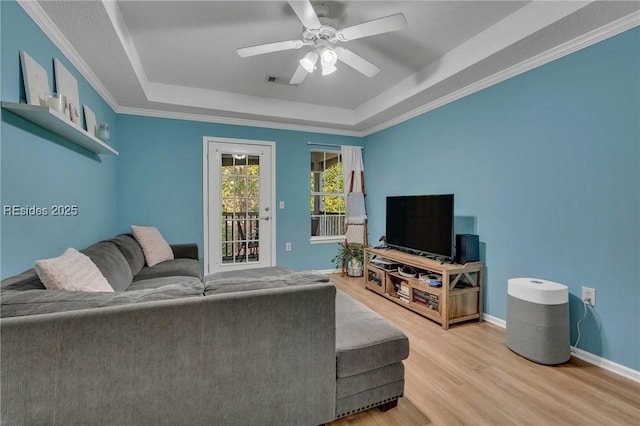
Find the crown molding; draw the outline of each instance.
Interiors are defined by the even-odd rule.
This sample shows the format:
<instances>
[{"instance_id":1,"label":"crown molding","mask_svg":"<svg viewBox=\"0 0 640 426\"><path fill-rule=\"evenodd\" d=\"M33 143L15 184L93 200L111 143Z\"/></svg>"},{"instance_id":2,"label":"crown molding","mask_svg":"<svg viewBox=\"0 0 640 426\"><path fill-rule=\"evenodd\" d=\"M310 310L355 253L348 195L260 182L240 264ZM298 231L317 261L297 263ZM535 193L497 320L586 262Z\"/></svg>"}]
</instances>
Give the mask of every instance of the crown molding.
<instances>
[{"instance_id":1,"label":"crown molding","mask_svg":"<svg viewBox=\"0 0 640 426\"><path fill-rule=\"evenodd\" d=\"M17 2L36 24L54 44L110 107L117 113L118 104L101 82L82 58L78 52L74 49L69 41L47 15L38 2L26 0L17 0Z\"/></svg>"},{"instance_id":2,"label":"crown molding","mask_svg":"<svg viewBox=\"0 0 640 426\"><path fill-rule=\"evenodd\" d=\"M127 115L144 116L148 117L203 122L228 125L251 127L268 128L278 130L284 130L315 133L337 135L355 137L363 137L363 132L355 131L293 124L237 118L206 115L202 114L185 113L128 107L119 107L117 113Z\"/></svg>"},{"instance_id":3,"label":"crown molding","mask_svg":"<svg viewBox=\"0 0 640 426\"><path fill-rule=\"evenodd\" d=\"M367 129L362 132L365 137L391 127L479 91L568 55L631 29L640 25L640 11L637 11L620 19L546 51L538 55L467 86L380 124Z\"/></svg>"}]
</instances>

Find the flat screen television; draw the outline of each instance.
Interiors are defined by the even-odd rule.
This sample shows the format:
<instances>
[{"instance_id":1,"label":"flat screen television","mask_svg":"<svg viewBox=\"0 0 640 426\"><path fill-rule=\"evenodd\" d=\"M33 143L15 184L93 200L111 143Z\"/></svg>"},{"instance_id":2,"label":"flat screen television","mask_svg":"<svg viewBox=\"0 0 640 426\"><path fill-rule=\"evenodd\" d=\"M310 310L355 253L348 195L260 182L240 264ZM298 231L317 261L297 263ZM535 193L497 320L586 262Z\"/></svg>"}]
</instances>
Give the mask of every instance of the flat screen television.
<instances>
[{"instance_id":1,"label":"flat screen television","mask_svg":"<svg viewBox=\"0 0 640 426\"><path fill-rule=\"evenodd\" d=\"M386 203L386 244L391 247L419 252L423 254L453 259L453 242L454 198L453 194L437 195L389 196Z\"/></svg>"}]
</instances>

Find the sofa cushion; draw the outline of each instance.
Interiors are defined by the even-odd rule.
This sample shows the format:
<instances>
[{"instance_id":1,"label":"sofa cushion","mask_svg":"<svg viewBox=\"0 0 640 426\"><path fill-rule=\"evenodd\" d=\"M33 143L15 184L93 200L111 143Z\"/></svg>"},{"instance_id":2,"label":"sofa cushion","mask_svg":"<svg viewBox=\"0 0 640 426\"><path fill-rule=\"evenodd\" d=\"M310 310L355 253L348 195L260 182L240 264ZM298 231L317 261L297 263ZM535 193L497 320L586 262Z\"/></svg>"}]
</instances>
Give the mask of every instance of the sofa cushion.
<instances>
[{"instance_id":1,"label":"sofa cushion","mask_svg":"<svg viewBox=\"0 0 640 426\"><path fill-rule=\"evenodd\" d=\"M114 291L97 266L93 263L89 257L72 248L68 248L62 255L54 258L39 260L35 262L35 269L39 277L48 290L59 290L93 292L112 292Z\"/></svg>"},{"instance_id":2,"label":"sofa cushion","mask_svg":"<svg viewBox=\"0 0 640 426\"><path fill-rule=\"evenodd\" d=\"M113 242L123 255L130 267L132 275L134 276L140 272L145 265L145 258L142 249L132 235L128 234L121 234L110 240L107 240Z\"/></svg>"},{"instance_id":3,"label":"sofa cushion","mask_svg":"<svg viewBox=\"0 0 640 426\"><path fill-rule=\"evenodd\" d=\"M167 260L174 259L174 255L172 249L156 227L150 227L131 225L133 236L140 245L144 254L147 266L151 267Z\"/></svg>"},{"instance_id":4,"label":"sofa cushion","mask_svg":"<svg viewBox=\"0 0 640 426\"><path fill-rule=\"evenodd\" d=\"M37 289L44 290L46 288L38 276L34 268L31 268L17 275L3 279L0 283L0 291L13 290L30 290Z\"/></svg>"},{"instance_id":5,"label":"sofa cushion","mask_svg":"<svg viewBox=\"0 0 640 426\"><path fill-rule=\"evenodd\" d=\"M107 280L112 288L116 291L124 291L131 283L133 278L130 266L123 255L113 242L103 241L92 245L80 251L88 256L98 268L102 274Z\"/></svg>"},{"instance_id":6,"label":"sofa cushion","mask_svg":"<svg viewBox=\"0 0 640 426\"><path fill-rule=\"evenodd\" d=\"M199 254L198 245L195 243L183 243L179 244L171 244L170 246L173 252L175 259L182 258L188 258L192 259L199 260Z\"/></svg>"},{"instance_id":7,"label":"sofa cushion","mask_svg":"<svg viewBox=\"0 0 640 426\"><path fill-rule=\"evenodd\" d=\"M221 274L229 274L220 279L218 274L212 274L204 278L205 295L264 289L311 284L330 281L327 276L316 273L300 272L280 273L283 271L273 271L275 275L272 276L266 275L260 278L254 277L246 277L245 271L236 271L238 276L232 276L232 272L225 272ZM268 268L259 268L265 274L269 273Z\"/></svg>"},{"instance_id":8,"label":"sofa cushion","mask_svg":"<svg viewBox=\"0 0 640 426\"><path fill-rule=\"evenodd\" d=\"M191 276L172 276L168 277L163 277L153 278L135 281L130 285L126 292L135 291L149 289L154 289L162 287L173 284L182 283L186 283L197 282L199 285L200 292L203 293L204 289L202 282L198 279Z\"/></svg>"},{"instance_id":9,"label":"sofa cushion","mask_svg":"<svg viewBox=\"0 0 640 426\"><path fill-rule=\"evenodd\" d=\"M404 380L404 366L402 361L373 370L370 370L362 373L346 377L338 377L336 384L336 397L339 399L354 395L382 386Z\"/></svg>"},{"instance_id":10,"label":"sofa cushion","mask_svg":"<svg viewBox=\"0 0 640 426\"><path fill-rule=\"evenodd\" d=\"M375 312L356 300L341 291L337 291L336 298L336 343L337 377L346 377L396 363L407 358L409 351L409 344L408 339L401 331Z\"/></svg>"},{"instance_id":11,"label":"sofa cushion","mask_svg":"<svg viewBox=\"0 0 640 426\"><path fill-rule=\"evenodd\" d=\"M62 312L85 309L173 299L198 296L202 296L203 289L201 281L189 277L189 279L182 282L151 289L134 291L105 293L99 293L51 290L29 290L23 291L11 290L3 291L0 303L0 313L2 317L10 317Z\"/></svg>"},{"instance_id":12,"label":"sofa cushion","mask_svg":"<svg viewBox=\"0 0 640 426\"><path fill-rule=\"evenodd\" d=\"M165 261L152 267L144 267L134 278L134 282L148 279L175 276L181 276L200 277L200 265L198 260L184 258Z\"/></svg>"},{"instance_id":13,"label":"sofa cushion","mask_svg":"<svg viewBox=\"0 0 640 426\"><path fill-rule=\"evenodd\" d=\"M205 295L228 293L243 291L256 290L275 288L288 287L282 280L275 280L253 279L241 280L233 278L226 278L213 281L205 281Z\"/></svg>"},{"instance_id":14,"label":"sofa cushion","mask_svg":"<svg viewBox=\"0 0 640 426\"><path fill-rule=\"evenodd\" d=\"M225 278L258 278L280 276L289 274L293 272L290 268L274 266L270 267L250 268L238 270L218 272L206 276L204 280L210 280Z\"/></svg>"}]
</instances>

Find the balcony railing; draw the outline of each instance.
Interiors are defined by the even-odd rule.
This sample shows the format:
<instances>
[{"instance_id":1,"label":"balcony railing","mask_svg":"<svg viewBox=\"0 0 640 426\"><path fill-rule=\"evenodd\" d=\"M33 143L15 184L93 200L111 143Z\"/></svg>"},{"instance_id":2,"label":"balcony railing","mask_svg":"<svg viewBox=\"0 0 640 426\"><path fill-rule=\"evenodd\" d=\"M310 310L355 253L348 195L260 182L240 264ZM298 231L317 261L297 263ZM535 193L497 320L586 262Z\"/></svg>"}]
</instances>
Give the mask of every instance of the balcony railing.
<instances>
[{"instance_id":1,"label":"balcony railing","mask_svg":"<svg viewBox=\"0 0 640 426\"><path fill-rule=\"evenodd\" d=\"M229 263L244 262L258 260L259 256L259 243L258 239L259 231L259 225L258 212L235 213L231 212L223 212L221 233L222 237L222 259L223 263Z\"/></svg>"},{"instance_id":2,"label":"balcony railing","mask_svg":"<svg viewBox=\"0 0 640 426\"><path fill-rule=\"evenodd\" d=\"M339 236L344 235L345 229L344 223L345 221L345 213L327 213L325 214L311 214L312 236Z\"/></svg>"}]
</instances>

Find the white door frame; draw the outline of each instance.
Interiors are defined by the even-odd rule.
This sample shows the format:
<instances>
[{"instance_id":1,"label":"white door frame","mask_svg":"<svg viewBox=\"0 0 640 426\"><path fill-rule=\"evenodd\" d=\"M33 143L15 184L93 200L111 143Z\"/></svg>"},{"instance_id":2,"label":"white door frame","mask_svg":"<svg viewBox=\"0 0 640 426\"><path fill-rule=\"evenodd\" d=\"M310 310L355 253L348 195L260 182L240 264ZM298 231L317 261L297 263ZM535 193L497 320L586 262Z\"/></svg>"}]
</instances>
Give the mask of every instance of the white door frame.
<instances>
[{"instance_id":1,"label":"white door frame","mask_svg":"<svg viewBox=\"0 0 640 426\"><path fill-rule=\"evenodd\" d=\"M276 145L274 141L255 140L228 138L205 136L203 139L203 206L204 252L204 276L210 274L209 255L209 182L208 178L209 174L209 165L208 161L209 155L209 143L248 144L248 145L267 146L271 149L271 174L270 178L271 204L271 220L267 221L271 234L271 266L275 266L276 264L276 200L275 192L276 180ZM264 227L264 224L259 225Z\"/></svg>"}]
</instances>

